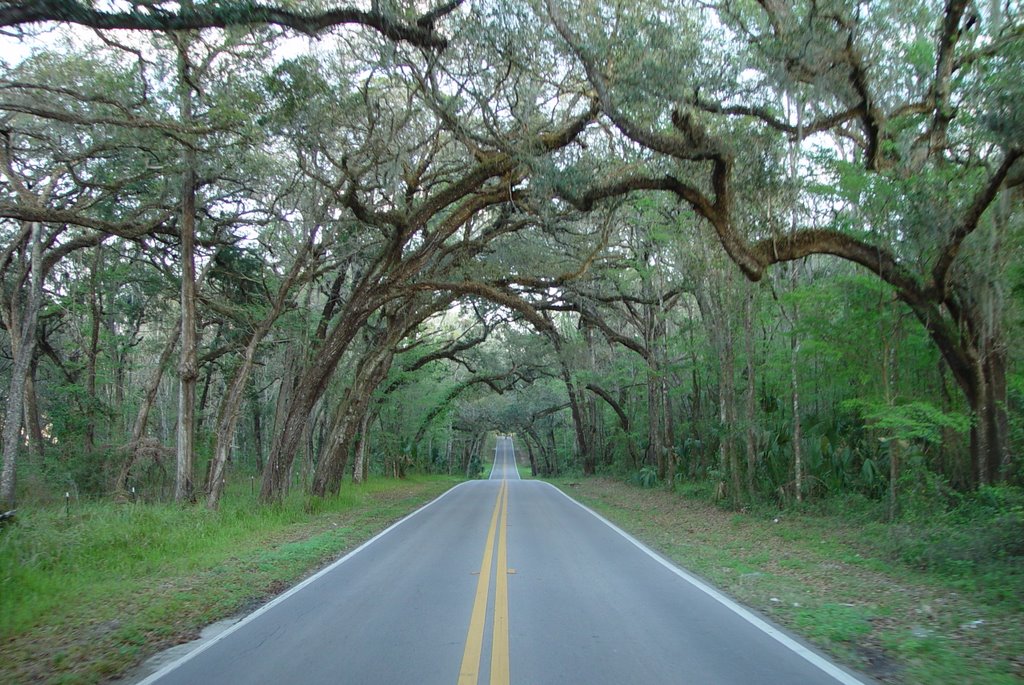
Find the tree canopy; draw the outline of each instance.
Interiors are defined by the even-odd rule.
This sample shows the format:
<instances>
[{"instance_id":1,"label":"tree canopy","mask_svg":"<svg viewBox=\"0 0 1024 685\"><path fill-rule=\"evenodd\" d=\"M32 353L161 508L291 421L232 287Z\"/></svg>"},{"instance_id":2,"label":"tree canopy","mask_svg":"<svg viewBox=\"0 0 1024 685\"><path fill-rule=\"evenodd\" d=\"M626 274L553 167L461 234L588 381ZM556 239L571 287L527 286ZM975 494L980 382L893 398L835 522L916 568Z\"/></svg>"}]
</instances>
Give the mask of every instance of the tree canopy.
<instances>
[{"instance_id":1,"label":"tree canopy","mask_svg":"<svg viewBox=\"0 0 1024 685\"><path fill-rule=\"evenodd\" d=\"M473 474L490 431L516 432L535 473L618 473L672 486L681 479L711 479L720 497L800 499L850 489L897 503L918 473L929 473L960 489L1023 477L1024 389L1018 331L1021 326L1024 30L1020 2L700 1L536 0L352 5L158 0L138 3L0 2L1 41L22 55L0 73L0 265L5 416L1 499L11 509L20 491L42 494L71 486L99 494L138 488L216 507L231 473L257 476L268 503L297 487L321 497L377 472L399 475L411 468Z\"/></svg>"}]
</instances>

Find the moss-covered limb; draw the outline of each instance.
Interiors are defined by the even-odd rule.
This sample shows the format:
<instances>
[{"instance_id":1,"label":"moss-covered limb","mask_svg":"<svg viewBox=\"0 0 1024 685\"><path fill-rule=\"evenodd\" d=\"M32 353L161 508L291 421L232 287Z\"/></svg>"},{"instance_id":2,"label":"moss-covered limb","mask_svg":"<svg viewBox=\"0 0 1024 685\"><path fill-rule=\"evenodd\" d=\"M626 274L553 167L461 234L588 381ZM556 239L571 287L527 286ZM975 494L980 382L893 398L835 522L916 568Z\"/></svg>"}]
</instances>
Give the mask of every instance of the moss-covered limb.
<instances>
[{"instance_id":1,"label":"moss-covered limb","mask_svg":"<svg viewBox=\"0 0 1024 685\"><path fill-rule=\"evenodd\" d=\"M30 2L0 2L0 26L16 26L41 22L58 22L78 24L97 29L122 29L148 31L169 31L264 24L281 26L309 35L317 35L328 29L345 24L355 24L374 29L391 40L405 42L425 48L444 48L448 42L434 31L435 22L458 6L459 2L447 2L411 23L375 10L366 11L353 7L337 7L318 13L295 12L288 9L243 1L199 4L190 9L164 9L159 3L142 10L107 12L74 0L34 0Z\"/></svg>"}]
</instances>

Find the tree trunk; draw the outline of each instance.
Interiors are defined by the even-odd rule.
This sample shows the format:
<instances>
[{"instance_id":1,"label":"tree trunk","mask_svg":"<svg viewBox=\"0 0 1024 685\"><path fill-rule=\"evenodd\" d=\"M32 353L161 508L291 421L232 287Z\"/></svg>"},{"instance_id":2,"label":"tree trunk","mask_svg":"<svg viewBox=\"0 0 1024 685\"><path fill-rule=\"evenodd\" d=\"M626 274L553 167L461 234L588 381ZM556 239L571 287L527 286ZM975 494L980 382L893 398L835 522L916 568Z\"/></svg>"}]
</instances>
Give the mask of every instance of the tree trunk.
<instances>
[{"instance_id":1,"label":"tree trunk","mask_svg":"<svg viewBox=\"0 0 1024 685\"><path fill-rule=\"evenodd\" d=\"M322 449L322 453L313 476L310 494L321 497L338 493L348 464L353 442L357 433L358 417L354 415L352 388L350 386L345 392L334 413L331 423L331 428Z\"/></svg>"},{"instance_id":2,"label":"tree trunk","mask_svg":"<svg viewBox=\"0 0 1024 685\"><path fill-rule=\"evenodd\" d=\"M260 499L265 502L277 500L281 496L285 477L300 446L305 424L315 403L323 393L341 357L370 315L364 310L360 312L345 312L311 363L300 371L286 403L282 408L281 419L276 428L276 434L263 473L260 495Z\"/></svg>"},{"instance_id":3,"label":"tree trunk","mask_svg":"<svg viewBox=\"0 0 1024 685\"><path fill-rule=\"evenodd\" d=\"M535 478L538 474L537 462L535 458L532 444L531 440L528 438L524 441L527 447L531 471L531 476Z\"/></svg>"},{"instance_id":4,"label":"tree trunk","mask_svg":"<svg viewBox=\"0 0 1024 685\"><path fill-rule=\"evenodd\" d=\"M735 444L736 404L736 397L734 373L735 357L731 330L722 330L722 344L720 354L720 419L722 426L722 434L720 446L720 466L724 480L729 473L731 498L740 499L742 491L742 478L739 457Z\"/></svg>"},{"instance_id":5,"label":"tree trunk","mask_svg":"<svg viewBox=\"0 0 1024 685\"><path fill-rule=\"evenodd\" d=\"M704 405L701 380L697 365L697 361L695 356L691 372L692 392L690 406L691 412L690 419L691 433L694 444L704 446L702 428L704 420ZM699 448L696 464L691 458L690 465L690 476L694 475L701 469L706 467L705 461L707 453L705 449Z\"/></svg>"},{"instance_id":6,"label":"tree trunk","mask_svg":"<svg viewBox=\"0 0 1024 685\"><path fill-rule=\"evenodd\" d=\"M596 471L596 461L593 448L593 427L586 421L585 402L582 394L574 382L568 381L567 385L573 422L584 475L594 475Z\"/></svg>"},{"instance_id":7,"label":"tree trunk","mask_svg":"<svg viewBox=\"0 0 1024 685\"><path fill-rule=\"evenodd\" d=\"M379 291L373 296L352 296L339 322L326 338L313 360L303 371L288 408L283 428L279 430L268 459L261 488L261 499L266 502L276 499L280 493L279 475L293 460L301 438L303 427L315 402L321 397L342 356L373 313L383 306ZM393 358L393 347L419 323L451 301L430 297L414 298L399 301L391 314L382 313L387 323L379 338L371 343L371 350L361 363L365 368L365 372L372 381L366 401L387 374Z\"/></svg>"},{"instance_id":8,"label":"tree trunk","mask_svg":"<svg viewBox=\"0 0 1024 685\"><path fill-rule=\"evenodd\" d=\"M729 496L735 499L741 497L743 481L739 457L735 443L736 403L735 380L735 357L732 324L729 310L724 299L732 290L732 270L727 270L724 275L725 281L713 288L711 280L706 281L704 289L698 289L695 294L702 318L709 329L710 340L718 358L719 373L718 420L720 429L718 461L719 481L716 492L718 498Z\"/></svg>"},{"instance_id":9,"label":"tree trunk","mask_svg":"<svg viewBox=\"0 0 1024 685\"><path fill-rule=\"evenodd\" d=\"M181 266L181 344L179 368L179 389L176 449L175 502L194 501L195 409L195 391L198 374L195 253L197 177L197 159L194 145L188 142L184 145L180 226ZM189 127L193 122L192 74L187 51L190 40L186 38L179 46L178 80L182 122Z\"/></svg>"},{"instance_id":10,"label":"tree trunk","mask_svg":"<svg viewBox=\"0 0 1024 685\"><path fill-rule=\"evenodd\" d=\"M529 434L533 440L533 444L536 446L539 457L537 468L539 475L545 477L553 475L551 464L552 460L548 452L548 447L541 438L538 432L531 428Z\"/></svg>"},{"instance_id":11,"label":"tree trunk","mask_svg":"<svg viewBox=\"0 0 1024 685\"><path fill-rule=\"evenodd\" d=\"M797 336L797 323L800 319L800 311L794 303L792 323L793 329L790 333L790 390L793 409L793 463L795 496L798 502L803 502L804 496L804 470L803 423L800 417L800 378L797 370L800 359L800 340Z\"/></svg>"},{"instance_id":12,"label":"tree trunk","mask_svg":"<svg viewBox=\"0 0 1024 685\"><path fill-rule=\"evenodd\" d=\"M253 368L258 347L282 313L289 294L303 268L318 231L314 228L280 284L270 311L257 325L243 352L242 359L227 387L219 410L215 438L214 453L207 485L207 508L216 509L225 483L225 469L235 436L247 385Z\"/></svg>"},{"instance_id":13,"label":"tree trunk","mask_svg":"<svg viewBox=\"0 0 1024 685\"><path fill-rule=\"evenodd\" d=\"M28 243L25 250L29 252L29 269L28 273L29 287L28 297L21 309L20 316L15 303L19 295L12 295L9 312L4 313L6 325L11 342L13 362L3 432L3 460L0 475L0 505L6 510L16 509L16 469L24 407L26 383L37 340L36 327L42 300L42 228L38 222L33 222L30 226Z\"/></svg>"},{"instance_id":14,"label":"tree trunk","mask_svg":"<svg viewBox=\"0 0 1024 685\"><path fill-rule=\"evenodd\" d=\"M250 403L252 415L252 425L254 448L255 466L258 471L262 471L263 463L262 413L261 399L258 393L253 390L250 394Z\"/></svg>"},{"instance_id":15,"label":"tree trunk","mask_svg":"<svg viewBox=\"0 0 1024 685\"><path fill-rule=\"evenodd\" d=\"M791 400L793 416L793 456L795 499L801 503L803 496L802 424L798 372L798 361L800 343L798 338L799 312L798 304L794 301L789 319L791 337L790 360ZM790 173L795 187L799 174L797 155L803 136L803 125L802 120L804 112L803 103L797 98L795 105L798 132L796 139L791 141L789 147L789 161ZM798 230L799 220L799 202L794 196L790 209L790 236L794 235ZM790 267L790 291L795 292L798 285L798 262L791 262ZM781 308L785 315L785 308Z\"/></svg>"},{"instance_id":16,"label":"tree trunk","mask_svg":"<svg viewBox=\"0 0 1024 685\"><path fill-rule=\"evenodd\" d=\"M992 483L1002 476L1001 469L1010 462L1007 405L1006 355L999 316L982 312L971 291L964 289L954 291L945 303L952 316L946 319L938 308L910 297L907 292L898 292L899 297L909 305L915 316L925 327L964 395L973 416L970 438L970 469L973 486Z\"/></svg>"},{"instance_id":17,"label":"tree trunk","mask_svg":"<svg viewBox=\"0 0 1024 685\"><path fill-rule=\"evenodd\" d=\"M226 480L225 471L234 439L249 377L255 361L256 350L270 328L271 322L264 320L251 337L242 355L242 360L228 384L220 407L215 435L214 451L207 484L207 507L212 510L217 509Z\"/></svg>"},{"instance_id":18,"label":"tree trunk","mask_svg":"<svg viewBox=\"0 0 1024 685\"><path fill-rule=\"evenodd\" d=\"M38 367L38 357L33 354L26 379L25 392L25 428L31 445L35 452L39 464L42 464L45 457L45 440L43 434L35 381Z\"/></svg>"},{"instance_id":19,"label":"tree trunk","mask_svg":"<svg viewBox=\"0 0 1024 685\"><path fill-rule=\"evenodd\" d=\"M795 497L797 502L802 501L803 493L802 426L798 371L799 340L795 328L791 332L790 367L791 395L791 403L793 415L793 460ZM794 303L792 319L794 328L798 319L798 309Z\"/></svg>"},{"instance_id":20,"label":"tree trunk","mask_svg":"<svg viewBox=\"0 0 1024 685\"><path fill-rule=\"evenodd\" d=\"M350 447L357 437L363 435L365 418L371 414L373 394L387 376L394 359L394 347L405 333L409 323L409 317L397 317L390 321L386 330L359 362L351 386L346 392L335 419L327 447L317 466L311 494L322 496L339 490Z\"/></svg>"},{"instance_id":21,"label":"tree trunk","mask_svg":"<svg viewBox=\"0 0 1024 685\"><path fill-rule=\"evenodd\" d=\"M472 457L477 451L477 447L478 435L475 433L471 435L464 448L460 465L461 471L466 478L472 478L477 475L470 473L470 467L472 463Z\"/></svg>"},{"instance_id":22,"label":"tree trunk","mask_svg":"<svg viewBox=\"0 0 1024 685\"><path fill-rule=\"evenodd\" d=\"M596 398L585 392L583 387L577 384L576 388L578 398L584 409L584 423L589 429L588 451L585 455L583 466L585 475L595 475L597 462L604 460L600 457L607 449L607 442L604 438L603 421L603 415L598 410ZM593 373L597 373L597 358L595 349L594 332L591 326L584 326L583 333L587 348L587 359L589 371Z\"/></svg>"},{"instance_id":23,"label":"tree trunk","mask_svg":"<svg viewBox=\"0 0 1024 685\"><path fill-rule=\"evenodd\" d=\"M897 518L899 463L898 437L890 436L887 445L889 460L888 517L889 522L894 522ZM892 388L891 359L891 342L884 325L884 308L880 302L879 312L880 334L882 342L882 366L881 371L883 386L883 395L887 407L891 409L894 403Z\"/></svg>"},{"instance_id":24,"label":"tree trunk","mask_svg":"<svg viewBox=\"0 0 1024 685\"><path fill-rule=\"evenodd\" d=\"M589 383L586 387L603 400L611 407L618 417L621 428L623 432L633 467L638 469L639 465L639 457L635 442L632 437L630 420L620 403L605 390L593 383Z\"/></svg>"},{"instance_id":25,"label":"tree trunk","mask_svg":"<svg viewBox=\"0 0 1024 685\"><path fill-rule=\"evenodd\" d=\"M195 428L196 435L202 436L204 425L208 399L213 376L216 370L216 365L209 361L206 365L206 372L199 395L198 407L196 415ZM210 345L211 348L216 349L221 339L223 328L222 322L218 326ZM210 473L212 470L212 461L207 471L207 484L209 481Z\"/></svg>"},{"instance_id":26,"label":"tree trunk","mask_svg":"<svg viewBox=\"0 0 1024 685\"><path fill-rule=\"evenodd\" d=\"M1012 457L1009 441L1009 417L1006 410L1008 393L1006 373L1007 359L1005 347L990 352L984 357L983 371L987 379L986 386L989 393L988 406L992 409L985 418L988 424L992 442L992 447L988 453L990 473L994 473L997 480L1005 480L1010 472Z\"/></svg>"},{"instance_id":27,"label":"tree trunk","mask_svg":"<svg viewBox=\"0 0 1024 685\"><path fill-rule=\"evenodd\" d=\"M86 386L86 423L83 447L86 453L91 454L95 449L95 436L96 414L98 402L96 390L97 366L99 351L99 332L102 321L102 316L97 283L102 262L102 245L98 244L95 248L93 266L90 281L90 339L87 351Z\"/></svg>"},{"instance_id":28,"label":"tree trunk","mask_svg":"<svg viewBox=\"0 0 1024 685\"><path fill-rule=\"evenodd\" d=\"M449 421L447 431L445 458L447 466L447 474L452 475L454 471L453 466L454 447L452 437L452 427L450 419Z\"/></svg>"},{"instance_id":29,"label":"tree trunk","mask_svg":"<svg viewBox=\"0 0 1024 685\"><path fill-rule=\"evenodd\" d=\"M160 384L166 367L180 336L181 327L179 318L172 330L162 351L139 408L133 427L131 437L127 446L128 456L114 484L115 493L126 493L128 477L138 457L141 442L148 422L148 418L157 397Z\"/></svg>"},{"instance_id":30,"label":"tree trunk","mask_svg":"<svg viewBox=\"0 0 1024 685\"><path fill-rule=\"evenodd\" d=\"M301 461L300 475L299 479L303 492L310 492L310 481L315 465L317 452L315 443L317 427L323 420L322 416L324 407L323 397L315 403L303 434L303 457Z\"/></svg>"},{"instance_id":31,"label":"tree trunk","mask_svg":"<svg viewBox=\"0 0 1024 685\"><path fill-rule=\"evenodd\" d=\"M359 434L352 479L353 484L360 484L365 481L368 469L368 431L371 415L369 411L364 411L359 424Z\"/></svg>"},{"instance_id":32,"label":"tree trunk","mask_svg":"<svg viewBox=\"0 0 1024 685\"><path fill-rule=\"evenodd\" d=\"M756 292L752 286L749 291L744 310L744 336L746 363L746 374L747 378L745 398L746 412L746 476L748 496L752 502L755 498L756 446L756 384L755 380L756 364L754 351L753 320L753 308Z\"/></svg>"},{"instance_id":33,"label":"tree trunk","mask_svg":"<svg viewBox=\"0 0 1024 685\"><path fill-rule=\"evenodd\" d=\"M561 336L555 331L551 336L556 355L558 359L561 377L567 391L576 439L584 475L593 475L597 469L591 442L591 429L587 426L583 407L584 401L583 394L572 379L571 371L566 359Z\"/></svg>"},{"instance_id":34,"label":"tree trunk","mask_svg":"<svg viewBox=\"0 0 1024 685\"><path fill-rule=\"evenodd\" d=\"M648 368L646 385L647 395L648 433L648 445L646 457L647 462L653 464L656 468L659 480L663 480L665 476L665 467L662 446L662 433L660 417L662 402L658 384L657 371L652 363Z\"/></svg>"},{"instance_id":35,"label":"tree trunk","mask_svg":"<svg viewBox=\"0 0 1024 685\"><path fill-rule=\"evenodd\" d=\"M556 438L553 423L549 428L549 432L548 434L550 446L548 452L550 458L549 471L551 475L556 476L558 475L559 467L558 455L556 442Z\"/></svg>"},{"instance_id":36,"label":"tree trunk","mask_svg":"<svg viewBox=\"0 0 1024 685\"><path fill-rule=\"evenodd\" d=\"M677 468L675 423L673 405L668 386L667 379L663 379L661 385L663 404L663 413L665 433L665 447L667 467L666 479L667 487L671 490L675 490L675 481Z\"/></svg>"}]
</instances>

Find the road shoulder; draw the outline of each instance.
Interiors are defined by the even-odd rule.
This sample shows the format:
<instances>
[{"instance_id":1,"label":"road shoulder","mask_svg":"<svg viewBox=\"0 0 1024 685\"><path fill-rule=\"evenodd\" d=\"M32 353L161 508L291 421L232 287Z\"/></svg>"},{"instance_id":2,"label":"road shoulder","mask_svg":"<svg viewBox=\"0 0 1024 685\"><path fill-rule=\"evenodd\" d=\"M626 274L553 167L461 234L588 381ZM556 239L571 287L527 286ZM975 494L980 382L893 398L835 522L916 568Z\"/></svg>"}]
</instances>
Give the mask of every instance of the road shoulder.
<instances>
[{"instance_id":1,"label":"road shoulder","mask_svg":"<svg viewBox=\"0 0 1024 685\"><path fill-rule=\"evenodd\" d=\"M1019 682L1024 673L1018 630L1024 628L1021 611L989 605L938 578L872 555L857 539L864 532L825 517L737 513L724 510L704 501L657 489L641 489L619 481L596 479L556 480L555 485L674 562L711 582L718 589L808 640L840 662L886 683L972 682L998 684Z\"/></svg>"}]
</instances>

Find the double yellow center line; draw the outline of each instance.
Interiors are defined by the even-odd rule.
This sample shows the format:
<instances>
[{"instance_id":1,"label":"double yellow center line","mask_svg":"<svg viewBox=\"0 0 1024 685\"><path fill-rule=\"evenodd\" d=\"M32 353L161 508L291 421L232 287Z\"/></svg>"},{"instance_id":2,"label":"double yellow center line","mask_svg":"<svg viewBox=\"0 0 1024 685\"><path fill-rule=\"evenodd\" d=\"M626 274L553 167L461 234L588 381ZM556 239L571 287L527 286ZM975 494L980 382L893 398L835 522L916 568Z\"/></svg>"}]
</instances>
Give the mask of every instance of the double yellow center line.
<instances>
[{"instance_id":1,"label":"double yellow center line","mask_svg":"<svg viewBox=\"0 0 1024 685\"><path fill-rule=\"evenodd\" d=\"M478 685L488 599L496 533L498 540L491 654L490 685L509 685L508 592L507 540L508 490L507 481L502 480L490 522L480 570L472 613L459 676L458 685Z\"/></svg>"}]
</instances>

